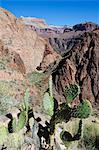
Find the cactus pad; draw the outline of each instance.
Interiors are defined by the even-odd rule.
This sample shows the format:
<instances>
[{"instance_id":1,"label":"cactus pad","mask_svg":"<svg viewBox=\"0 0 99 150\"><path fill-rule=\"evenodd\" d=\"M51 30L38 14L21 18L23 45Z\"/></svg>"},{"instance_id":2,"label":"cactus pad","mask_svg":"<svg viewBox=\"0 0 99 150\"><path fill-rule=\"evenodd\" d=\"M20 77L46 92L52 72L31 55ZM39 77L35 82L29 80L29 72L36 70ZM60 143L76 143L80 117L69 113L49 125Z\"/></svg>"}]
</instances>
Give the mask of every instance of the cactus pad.
<instances>
[{"instance_id":1,"label":"cactus pad","mask_svg":"<svg viewBox=\"0 0 99 150\"><path fill-rule=\"evenodd\" d=\"M76 110L74 111L73 116L77 118L88 118L90 115L92 111L92 107L90 102L88 100L84 100L83 102L79 104Z\"/></svg>"},{"instance_id":2,"label":"cactus pad","mask_svg":"<svg viewBox=\"0 0 99 150\"><path fill-rule=\"evenodd\" d=\"M43 102L43 106L44 112L50 116L52 116L54 112L53 107L54 109L54 102L53 97L50 96L48 92L47 91L44 95Z\"/></svg>"},{"instance_id":3,"label":"cactus pad","mask_svg":"<svg viewBox=\"0 0 99 150\"><path fill-rule=\"evenodd\" d=\"M70 84L70 85L65 87L64 95L65 95L67 103L71 103L77 96L80 92L80 87L78 85L74 84L75 85Z\"/></svg>"},{"instance_id":4,"label":"cactus pad","mask_svg":"<svg viewBox=\"0 0 99 150\"><path fill-rule=\"evenodd\" d=\"M26 122L26 112L24 111L20 113L18 122L16 126L15 131L17 132L23 128L25 126Z\"/></svg>"}]
</instances>

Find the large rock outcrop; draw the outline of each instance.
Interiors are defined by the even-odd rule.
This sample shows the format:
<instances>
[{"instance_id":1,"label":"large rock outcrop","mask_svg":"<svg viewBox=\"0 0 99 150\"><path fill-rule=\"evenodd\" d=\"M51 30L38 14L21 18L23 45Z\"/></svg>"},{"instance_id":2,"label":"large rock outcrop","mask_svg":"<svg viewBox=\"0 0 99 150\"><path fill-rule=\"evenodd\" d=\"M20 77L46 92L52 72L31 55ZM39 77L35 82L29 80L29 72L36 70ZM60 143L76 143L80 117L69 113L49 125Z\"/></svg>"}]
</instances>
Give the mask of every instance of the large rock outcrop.
<instances>
[{"instance_id":1,"label":"large rock outcrop","mask_svg":"<svg viewBox=\"0 0 99 150\"><path fill-rule=\"evenodd\" d=\"M73 29L76 31L88 31L89 29L89 31L97 29L99 29L99 25L91 22L88 22L79 24L73 26Z\"/></svg>"},{"instance_id":2,"label":"large rock outcrop","mask_svg":"<svg viewBox=\"0 0 99 150\"><path fill-rule=\"evenodd\" d=\"M50 61L51 56L52 57L51 61L55 61L59 56L56 52L54 52L52 47L50 46L49 42L44 39L38 35L35 31L30 31L32 30L27 29L22 20L18 19L13 15L9 12L2 8L0 8L0 39L2 40L4 47L4 49L8 49L10 55L13 55L13 60L14 64L16 64L21 72L22 73L28 73L36 70L37 66L39 66L42 61L44 58L44 54L46 50L46 44L49 48L49 51L51 51L50 56L50 57L47 57L47 63L49 66Z\"/></svg>"},{"instance_id":3,"label":"large rock outcrop","mask_svg":"<svg viewBox=\"0 0 99 150\"><path fill-rule=\"evenodd\" d=\"M99 84L98 79L99 81L99 68L98 63L99 57L98 52L99 54L99 30L94 30L96 31L91 31L83 33L83 34L78 36L75 38L73 38L67 42L67 52L65 53L63 58L59 63L53 72L53 79L56 91L57 91L57 95L59 93L63 99L64 101L64 89L66 85L72 83L76 83L80 85L81 89L81 94L79 98L82 99L82 98L87 99L88 99L94 104L99 102L99 97L98 92ZM68 56L67 54L68 52ZM62 99L61 100L62 102Z\"/></svg>"}]
</instances>

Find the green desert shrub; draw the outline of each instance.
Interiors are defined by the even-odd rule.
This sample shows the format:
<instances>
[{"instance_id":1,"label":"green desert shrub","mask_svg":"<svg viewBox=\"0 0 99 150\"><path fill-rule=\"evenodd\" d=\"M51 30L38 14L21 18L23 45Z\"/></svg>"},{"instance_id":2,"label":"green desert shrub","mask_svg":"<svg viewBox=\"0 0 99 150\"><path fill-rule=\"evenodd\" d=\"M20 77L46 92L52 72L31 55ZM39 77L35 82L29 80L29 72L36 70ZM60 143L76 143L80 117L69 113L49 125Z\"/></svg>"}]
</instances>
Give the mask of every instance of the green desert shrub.
<instances>
[{"instance_id":1,"label":"green desert shrub","mask_svg":"<svg viewBox=\"0 0 99 150\"><path fill-rule=\"evenodd\" d=\"M4 70L5 68L5 64L1 59L0 61L0 70Z\"/></svg>"},{"instance_id":2,"label":"green desert shrub","mask_svg":"<svg viewBox=\"0 0 99 150\"><path fill-rule=\"evenodd\" d=\"M17 85L12 83L14 82L0 81L0 114L5 115L11 107L18 106L19 105L19 101L16 100L13 95L15 95L12 93L14 93L16 86Z\"/></svg>"},{"instance_id":3,"label":"green desert shrub","mask_svg":"<svg viewBox=\"0 0 99 150\"><path fill-rule=\"evenodd\" d=\"M0 96L0 115L4 115L8 113L8 112L11 107L18 106L19 104L19 102L11 97L9 96Z\"/></svg>"}]
</instances>

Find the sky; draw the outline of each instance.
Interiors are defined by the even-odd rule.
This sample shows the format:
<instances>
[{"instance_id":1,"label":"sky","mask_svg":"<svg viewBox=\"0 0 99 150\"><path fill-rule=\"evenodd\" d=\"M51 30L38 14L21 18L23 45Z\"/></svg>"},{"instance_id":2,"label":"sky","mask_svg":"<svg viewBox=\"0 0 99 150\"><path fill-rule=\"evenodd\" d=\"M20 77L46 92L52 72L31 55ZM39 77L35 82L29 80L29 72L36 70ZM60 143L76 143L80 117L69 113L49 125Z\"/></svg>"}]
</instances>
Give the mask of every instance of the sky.
<instances>
[{"instance_id":1,"label":"sky","mask_svg":"<svg viewBox=\"0 0 99 150\"><path fill-rule=\"evenodd\" d=\"M99 0L0 0L0 6L8 10L13 13L16 17L24 16L25 17L29 17L27 16L41 18L45 19L48 24L59 25L66 25L71 26L76 24L79 23L90 21L94 22L99 24Z\"/></svg>"}]
</instances>

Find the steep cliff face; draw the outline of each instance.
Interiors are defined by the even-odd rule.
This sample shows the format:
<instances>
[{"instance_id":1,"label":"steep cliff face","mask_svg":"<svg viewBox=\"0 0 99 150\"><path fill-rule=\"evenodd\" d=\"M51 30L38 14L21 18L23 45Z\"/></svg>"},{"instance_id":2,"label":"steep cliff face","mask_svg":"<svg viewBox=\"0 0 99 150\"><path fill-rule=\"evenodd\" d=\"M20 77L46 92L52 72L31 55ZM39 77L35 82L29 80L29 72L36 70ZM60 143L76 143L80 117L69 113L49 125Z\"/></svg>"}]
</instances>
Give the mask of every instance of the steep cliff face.
<instances>
[{"instance_id":1,"label":"steep cliff face","mask_svg":"<svg viewBox=\"0 0 99 150\"><path fill-rule=\"evenodd\" d=\"M53 79L56 91L63 97L63 99L60 100L64 102L64 89L66 85L71 83L75 83L79 84L81 88L81 92L80 99L85 98L89 99L93 104L98 103L99 97L98 93L99 83L98 84L99 76L98 63L99 57L98 52L99 54L99 30L95 30L95 31L86 32L81 35L80 35L75 38L73 38L67 42L67 48L63 58L59 63L57 67L53 73ZM67 54L68 51L68 56Z\"/></svg>"},{"instance_id":2,"label":"steep cliff face","mask_svg":"<svg viewBox=\"0 0 99 150\"><path fill-rule=\"evenodd\" d=\"M15 104L16 106L16 102L21 103L22 100L24 96L25 90L27 88L29 88L30 92L30 97L32 106L37 106L41 107L42 105L43 94L48 87L48 75L46 78L46 75L40 72L40 74L37 69L38 68L42 68L40 69L44 70L48 67L50 63L52 63L61 57L54 51L49 42L49 41L39 36L36 31L34 31L27 29L22 20L18 19L14 15L2 8L0 8L0 98L3 97L10 95L9 96L10 99L13 100L13 105ZM1 108L2 108L2 99L0 99ZM6 105L6 101L4 101L4 105ZM5 93L5 95L3 94L3 90ZM8 102L10 103L10 101L8 98ZM0 114L2 111L0 108ZM8 107L5 108L8 110ZM4 91L2 88L3 87Z\"/></svg>"},{"instance_id":3,"label":"steep cliff face","mask_svg":"<svg viewBox=\"0 0 99 150\"><path fill-rule=\"evenodd\" d=\"M54 54L54 59L54 60L51 59L53 62L59 55L55 52L54 52L52 47L50 46L49 45L48 41L47 41L38 35L35 31L30 31L32 30L27 29L22 20L18 19L13 15L9 12L5 10L2 8L0 8L0 38L2 41L4 45L4 49L8 49L9 53L13 55L13 62L19 66L18 68L20 69L22 73L28 73L36 70L36 67L39 66L42 61L43 57L44 59L44 54L46 50L46 45L48 45L50 49L51 53L50 57L52 57L52 59ZM47 63L49 66L49 59L47 59ZM23 65L24 67L22 67ZM21 69L23 68L23 70Z\"/></svg>"},{"instance_id":4,"label":"steep cliff face","mask_svg":"<svg viewBox=\"0 0 99 150\"><path fill-rule=\"evenodd\" d=\"M5 46L2 40L0 40L0 70L4 71L8 71L9 69L10 74L11 72L10 71L13 70L11 71L15 70L21 73L21 74L25 74L26 73L26 69L24 63L19 54L14 51L10 52L8 48L5 48Z\"/></svg>"},{"instance_id":5,"label":"steep cliff face","mask_svg":"<svg viewBox=\"0 0 99 150\"><path fill-rule=\"evenodd\" d=\"M56 51L62 55L65 54L63 53L67 50L67 46L69 45L67 45L69 40L79 35L79 34L81 35L86 31L92 31L98 29L99 29L99 25L91 22L88 22L84 23L78 24L72 27L69 27L65 26L62 28L61 29L59 33L58 31L59 31L57 27L57 31L58 32L52 31L54 32L48 31L46 28L46 31L42 33L43 32L39 33L42 37L44 37L48 38L50 43L54 49Z\"/></svg>"}]
</instances>

